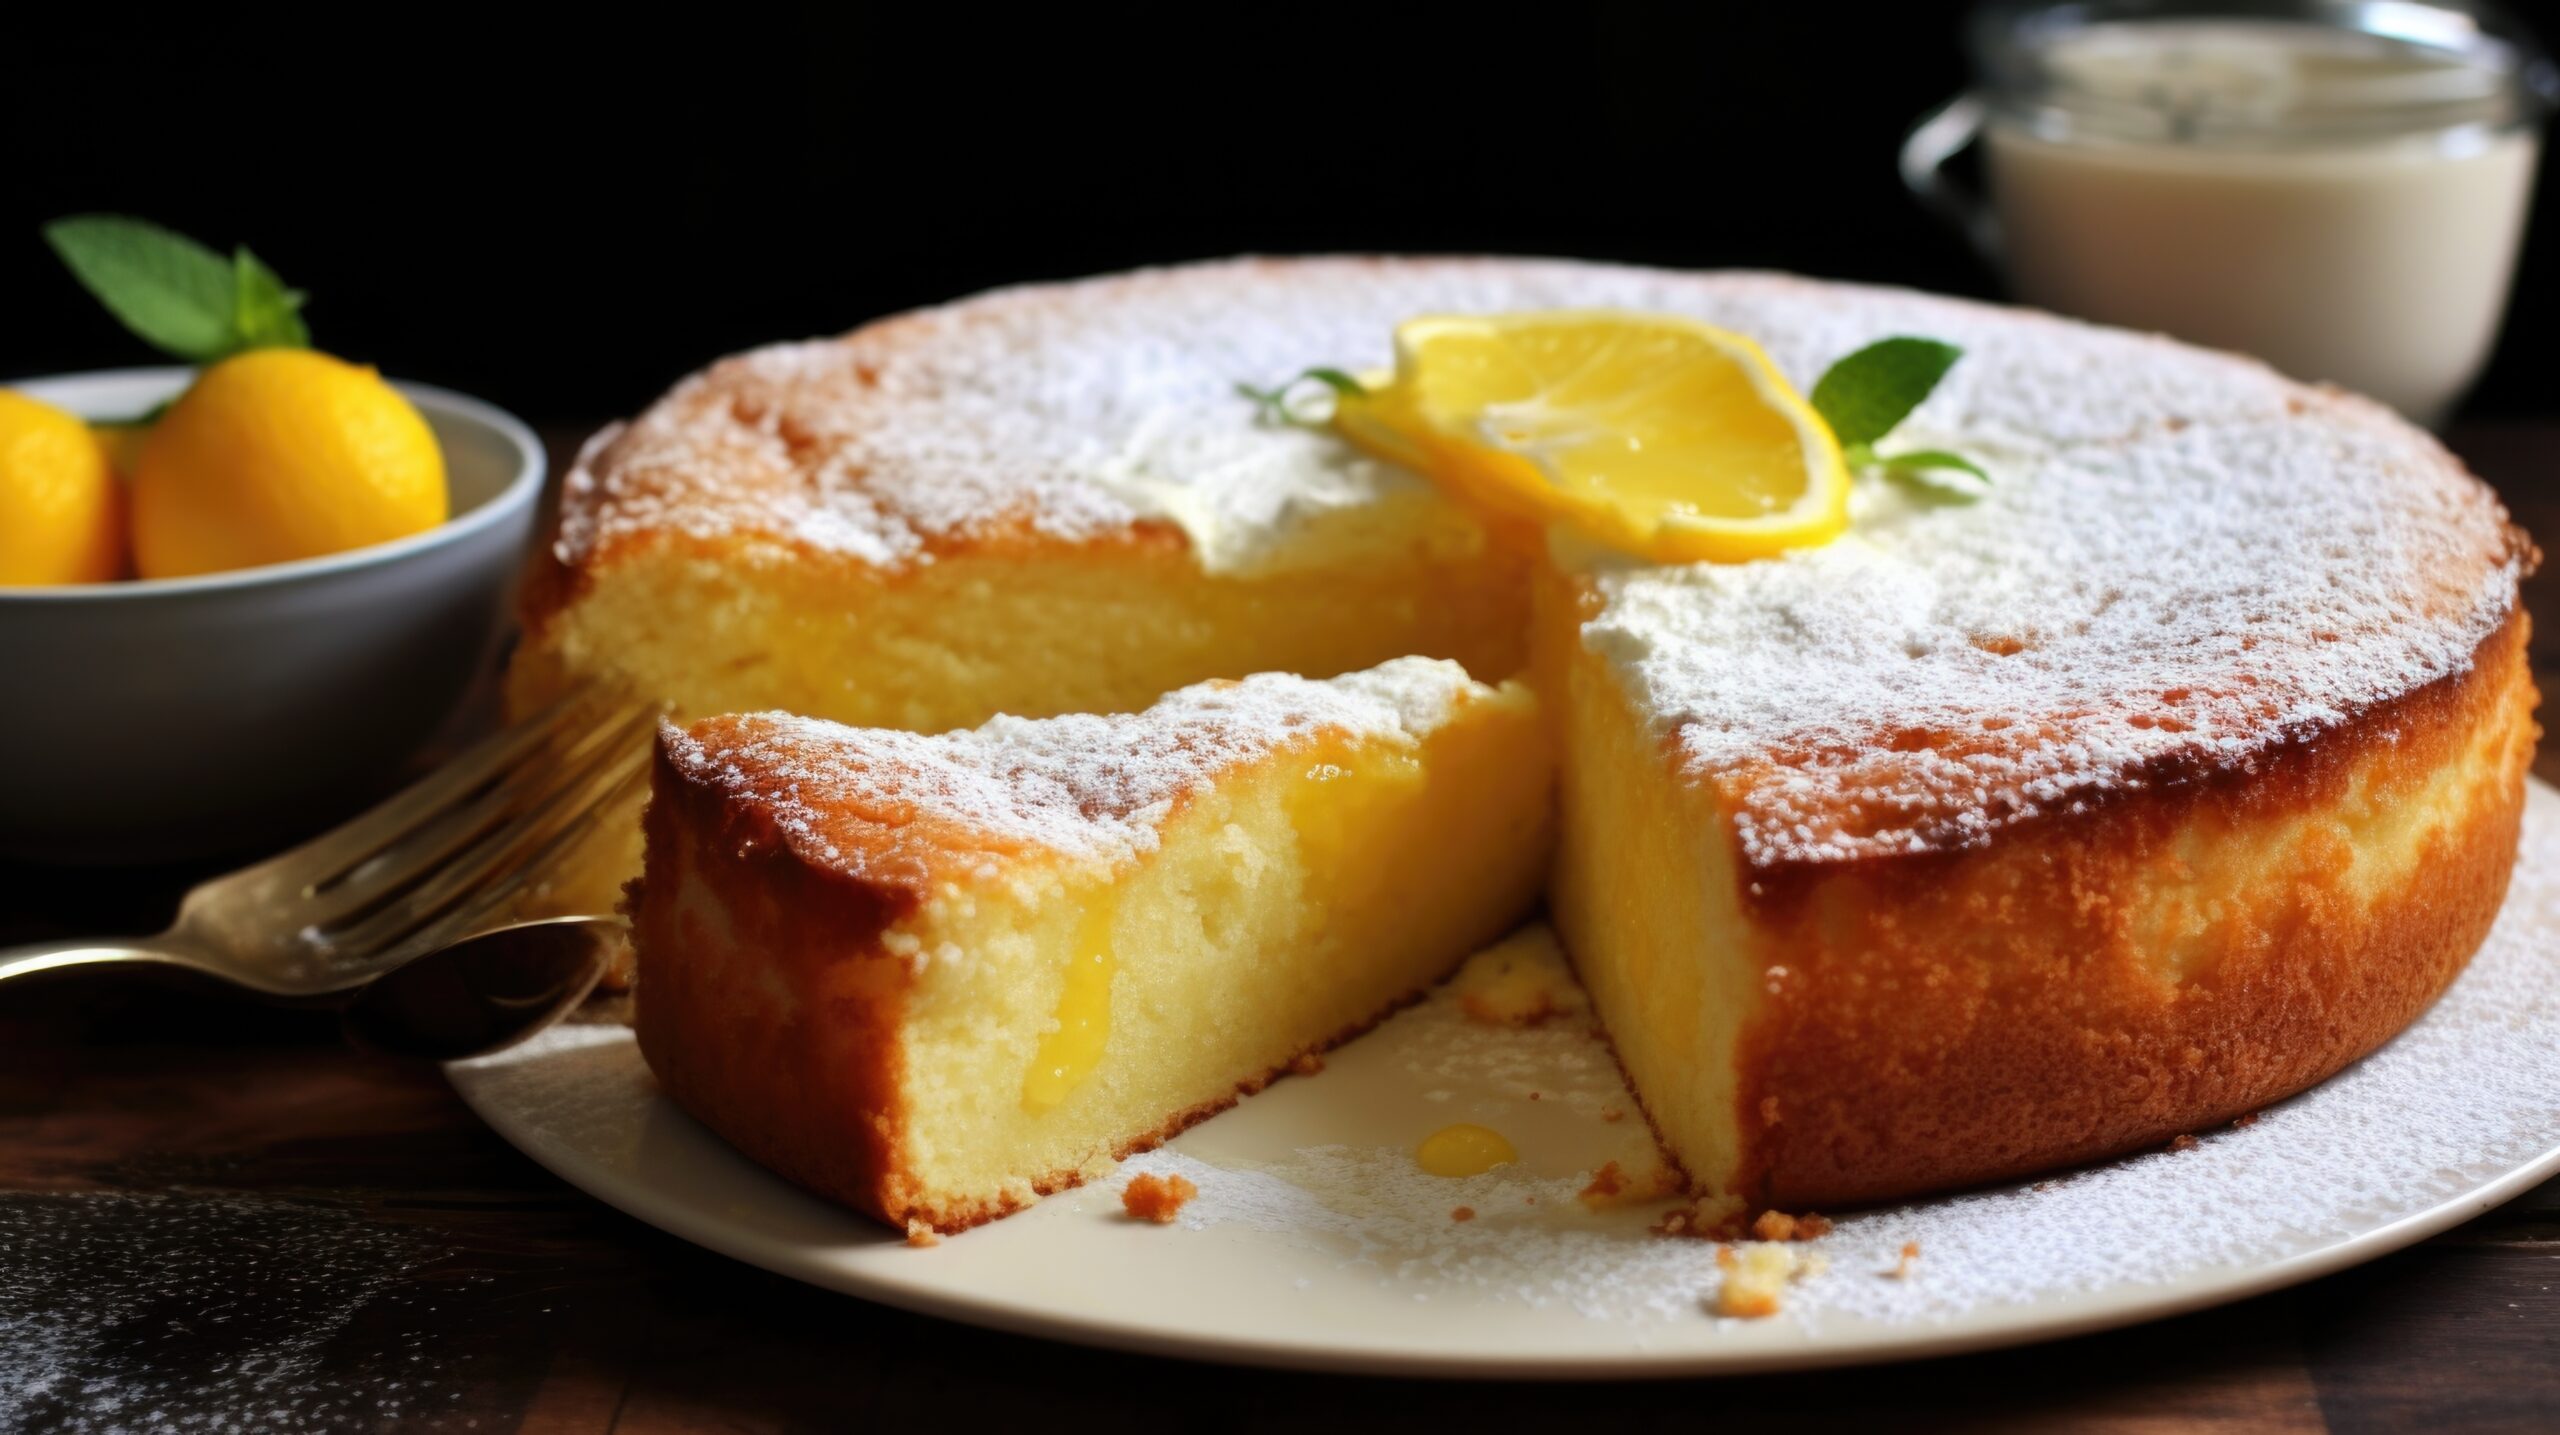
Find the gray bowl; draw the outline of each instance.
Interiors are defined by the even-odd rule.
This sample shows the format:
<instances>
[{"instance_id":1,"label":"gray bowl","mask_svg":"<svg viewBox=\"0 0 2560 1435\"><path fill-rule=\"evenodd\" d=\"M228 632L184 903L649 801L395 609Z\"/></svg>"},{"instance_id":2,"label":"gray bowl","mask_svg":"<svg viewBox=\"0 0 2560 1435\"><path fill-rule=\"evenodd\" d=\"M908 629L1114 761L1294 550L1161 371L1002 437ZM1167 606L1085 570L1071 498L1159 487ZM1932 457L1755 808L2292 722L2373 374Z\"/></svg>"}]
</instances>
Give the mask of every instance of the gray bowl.
<instances>
[{"instance_id":1,"label":"gray bowl","mask_svg":"<svg viewBox=\"0 0 2560 1435\"><path fill-rule=\"evenodd\" d=\"M429 386L400 383L443 445L451 496L450 521L422 535L326 557L200 577L0 590L0 854L43 861L135 863L251 850L360 804L381 792L455 708L484 664L504 618L546 473L542 448L525 424L488 404ZM139 413L180 391L193 371L158 367L90 373L11 384L20 391L92 418Z\"/></svg>"}]
</instances>

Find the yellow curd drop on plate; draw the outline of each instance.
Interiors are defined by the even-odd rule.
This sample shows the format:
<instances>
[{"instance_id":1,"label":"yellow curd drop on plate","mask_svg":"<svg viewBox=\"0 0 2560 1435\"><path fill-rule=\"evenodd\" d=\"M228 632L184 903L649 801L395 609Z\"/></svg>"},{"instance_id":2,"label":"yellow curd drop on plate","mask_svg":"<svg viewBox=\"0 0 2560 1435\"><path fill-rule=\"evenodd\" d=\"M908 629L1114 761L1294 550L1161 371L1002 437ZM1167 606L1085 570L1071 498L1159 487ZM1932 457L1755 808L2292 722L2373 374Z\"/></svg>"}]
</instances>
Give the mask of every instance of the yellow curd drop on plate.
<instances>
[{"instance_id":1,"label":"yellow curd drop on plate","mask_svg":"<svg viewBox=\"0 0 2560 1435\"><path fill-rule=\"evenodd\" d=\"M1515 1147L1501 1134L1480 1125L1461 1123L1442 1128L1424 1139L1416 1149L1416 1160L1422 1169L1431 1175L1454 1178L1477 1175L1517 1159Z\"/></svg>"}]
</instances>

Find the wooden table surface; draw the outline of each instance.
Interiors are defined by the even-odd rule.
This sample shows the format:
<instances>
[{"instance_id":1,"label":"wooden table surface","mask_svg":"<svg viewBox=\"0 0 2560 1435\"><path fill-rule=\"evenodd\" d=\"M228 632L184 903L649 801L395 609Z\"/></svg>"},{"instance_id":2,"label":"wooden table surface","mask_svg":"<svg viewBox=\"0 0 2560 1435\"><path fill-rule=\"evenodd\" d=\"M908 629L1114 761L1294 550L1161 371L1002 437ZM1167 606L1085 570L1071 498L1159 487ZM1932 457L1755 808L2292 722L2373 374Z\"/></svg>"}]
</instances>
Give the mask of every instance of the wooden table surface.
<instances>
[{"instance_id":1,"label":"wooden table surface","mask_svg":"<svg viewBox=\"0 0 2560 1435\"><path fill-rule=\"evenodd\" d=\"M434 1070L350 1052L324 1015L267 1010L175 978L67 975L0 993L0 1428L620 1432L971 1428L975 1417L1054 1427L1257 1429L1569 1426L1597 1417L1654 1426L2372 1430L2560 1427L2560 1181L2423 1245L2297 1289L2146 1327L2009 1352L1814 1375L1608 1386L1454 1385L1236 1370L1100 1352L979 1331L799 1286L663 1236L565 1186L484 1129ZM75 932L144 931L164 917L191 873L70 871L0 866L0 943ZM2457 428L2451 442L2541 534L2560 532L2560 424ZM2545 687L2560 668L2560 580L2531 584Z\"/></svg>"}]
</instances>

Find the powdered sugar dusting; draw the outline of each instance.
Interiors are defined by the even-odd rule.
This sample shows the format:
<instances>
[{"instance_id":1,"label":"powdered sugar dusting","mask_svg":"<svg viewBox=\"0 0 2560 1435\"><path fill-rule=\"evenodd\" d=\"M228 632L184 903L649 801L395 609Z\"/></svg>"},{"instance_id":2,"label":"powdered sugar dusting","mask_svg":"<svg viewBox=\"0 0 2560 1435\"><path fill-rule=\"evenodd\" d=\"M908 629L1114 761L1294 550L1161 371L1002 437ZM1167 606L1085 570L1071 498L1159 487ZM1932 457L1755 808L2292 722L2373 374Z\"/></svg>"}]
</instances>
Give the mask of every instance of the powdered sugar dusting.
<instances>
[{"instance_id":1,"label":"powdered sugar dusting","mask_svg":"<svg viewBox=\"0 0 2560 1435\"><path fill-rule=\"evenodd\" d=\"M1865 513L1845 540L1773 563L1611 573L1598 580L1609 603L1584 635L1631 682L1642 710L1678 736L1691 770L1724 782L1746 852L1762 864L1977 844L2010 819L2069 807L2101 793L2248 763L2279 737L2310 735L2469 664L2476 647L2514 607L2519 566L2500 509L2421 433L2359 405L2324 401L2316 424L2285 415L2184 427L2110 445L2057 449L2032 468L1998 477L1981 501Z\"/></svg>"},{"instance_id":2,"label":"powdered sugar dusting","mask_svg":"<svg viewBox=\"0 0 2560 1435\"><path fill-rule=\"evenodd\" d=\"M1076 283L1019 287L885 321L837 339L779 345L733 357L691 378L579 461L567 478L557 554L574 568L622 543L674 535L768 541L888 566L930 560L939 545L1021 528L1069 543L1118 535L1156 506L1126 482L1136 469L1152 490L1198 485L1228 540L1253 550L1349 493L1395 498L1411 483L1324 436L1261 424L1236 382L1274 383L1316 363L1358 368L1388 365L1393 325L1417 314L1607 305L1692 315L1755 335L1801 386L1839 355L1884 333L1921 332L1964 344L1971 357L1930 401L1923 418L1988 439L2076 442L2121 438L2164 422L2277 413L2296 390L2259 366L2145 338L1900 291L1820 284L1765 274L1692 274L1555 260L1235 260Z\"/></svg>"},{"instance_id":3,"label":"powdered sugar dusting","mask_svg":"<svg viewBox=\"0 0 2560 1435\"><path fill-rule=\"evenodd\" d=\"M573 566L666 535L730 539L893 566L932 560L942 545L1002 531L1097 542L1152 516L1190 535L1204 565L1283 566L1299 536L1340 537L1364 505L1431 505L1435 496L1323 434L1260 424L1236 381L1276 382L1311 364L1385 365L1394 324L1416 314L1598 305L1687 314L1755 335L1800 387L1850 350L1883 335L1918 332L1962 345L1966 357L1904 428L1901 443L1959 448L1990 463L1996 480L1979 503L1926 506L1868 484L1849 538L1761 563L1603 572L1605 607L1586 632L1698 774L1726 786L1746 856L1759 865L1814 862L1980 842L2006 822L2235 763L2459 669L2514 605L2519 550L2494 499L2428 438L2369 404L2289 383L2253 362L2039 315L1908 293L1755 274L1693 274L1551 261L1242 260L995 293L822 341L763 349L706 370L586 456L569 477L558 553Z\"/></svg>"},{"instance_id":4,"label":"powdered sugar dusting","mask_svg":"<svg viewBox=\"0 0 2560 1435\"><path fill-rule=\"evenodd\" d=\"M976 729L935 735L864 729L780 713L715 718L661 734L665 750L679 771L767 814L804 859L882 878L931 866L958 851L1034 848L1112 862L1153 849L1158 829L1180 801L1234 766L1329 733L1418 738L1440 726L1459 702L1488 692L1453 661L1409 657L1325 682L1272 673L1179 689L1140 714L1062 716L1035 720L1000 716Z\"/></svg>"}]
</instances>

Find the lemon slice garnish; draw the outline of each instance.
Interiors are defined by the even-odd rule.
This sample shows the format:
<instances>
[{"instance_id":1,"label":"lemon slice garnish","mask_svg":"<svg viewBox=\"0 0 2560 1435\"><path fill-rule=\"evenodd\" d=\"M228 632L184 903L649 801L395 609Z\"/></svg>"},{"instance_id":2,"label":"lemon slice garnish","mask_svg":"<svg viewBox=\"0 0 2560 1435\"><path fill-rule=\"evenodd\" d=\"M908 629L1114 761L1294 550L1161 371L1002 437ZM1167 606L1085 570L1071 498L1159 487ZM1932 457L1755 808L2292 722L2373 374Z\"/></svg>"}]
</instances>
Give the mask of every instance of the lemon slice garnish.
<instances>
[{"instance_id":1,"label":"lemon slice garnish","mask_svg":"<svg viewBox=\"0 0 2560 1435\"><path fill-rule=\"evenodd\" d=\"M1830 540L1847 525L1850 478L1832 431L1749 338L1683 318L1623 311L1575 310L1413 319L1397 328L1395 370L1336 403L1334 424L1347 439L1384 459L1420 470L1467 502L1531 523L1560 523L1599 543L1656 561L1743 561Z\"/></svg>"}]
</instances>

